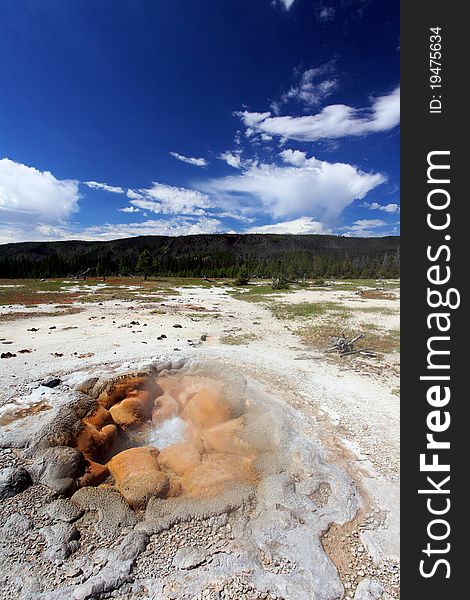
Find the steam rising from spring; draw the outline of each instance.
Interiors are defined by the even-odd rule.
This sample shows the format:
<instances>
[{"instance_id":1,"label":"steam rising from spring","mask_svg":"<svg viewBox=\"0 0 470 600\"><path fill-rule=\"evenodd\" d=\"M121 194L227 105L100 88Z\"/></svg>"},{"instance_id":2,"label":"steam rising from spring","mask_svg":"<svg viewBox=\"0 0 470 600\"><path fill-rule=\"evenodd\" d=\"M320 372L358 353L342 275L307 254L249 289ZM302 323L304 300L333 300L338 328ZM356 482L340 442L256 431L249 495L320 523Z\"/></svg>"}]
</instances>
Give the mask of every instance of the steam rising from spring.
<instances>
[{"instance_id":1,"label":"steam rising from spring","mask_svg":"<svg viewBox=\"0 0 470 600\"><path fill-rule=\"evenodd\" d=\"M134 508L143 508L151 497L169 500L176 498L208 499L257 486L261 478L282 468L282 438L285 433L272 403L268 409L247 390L246 380L241 374L218 363L188 360L175 368L164 368L154 365L141 372L132 372L120 376L96 378L77 387L88 396L87 405L73 435L67 444L78 449L86 461L86 470L77 482L77 487L113 485Z\"/></svg>"}]
</instances>

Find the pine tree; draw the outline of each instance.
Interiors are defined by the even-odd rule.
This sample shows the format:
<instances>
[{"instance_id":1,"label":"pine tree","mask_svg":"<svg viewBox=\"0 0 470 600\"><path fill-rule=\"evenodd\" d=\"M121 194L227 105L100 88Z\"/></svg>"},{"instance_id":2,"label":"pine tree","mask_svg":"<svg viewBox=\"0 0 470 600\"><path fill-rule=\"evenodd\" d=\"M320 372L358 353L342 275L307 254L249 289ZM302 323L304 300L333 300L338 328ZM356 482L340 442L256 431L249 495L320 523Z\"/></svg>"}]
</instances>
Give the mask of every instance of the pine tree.
<instances>
[{"instance_id":1,"label":"pine tree","mask_svg":"<svg viewBox=\"0 0 470 600\"><path fill-rule=\"evenodd\" d=\"M136 267L136 271L144 274L144 280L147 280L149 274L153 271L154 263L153 258L149 250L146 249L139 255Z\"/></svg>"}]
</instances>

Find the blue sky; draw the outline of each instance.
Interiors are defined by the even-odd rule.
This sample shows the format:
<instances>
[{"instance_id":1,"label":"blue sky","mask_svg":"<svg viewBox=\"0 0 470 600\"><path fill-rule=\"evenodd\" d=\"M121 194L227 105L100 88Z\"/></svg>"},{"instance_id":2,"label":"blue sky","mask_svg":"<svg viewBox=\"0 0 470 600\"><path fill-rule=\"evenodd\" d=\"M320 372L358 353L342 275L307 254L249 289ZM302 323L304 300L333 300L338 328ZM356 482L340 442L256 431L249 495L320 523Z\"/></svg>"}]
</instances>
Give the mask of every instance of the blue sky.
<instances>
[{"instance_id":1,"label":"blue sky","mask_svg":"<svg viewBox=\"0 0 470 600\"><path fill-rule=\"evenodd\" d=\"M171 0L108 1L98 0L3 0L1 4L0 70L0 242L71 239L109 239L139 235L169 235L228 232L331 233L363 237L399 234L399 2L378 0Z\"/></svg>"}]
</instances>

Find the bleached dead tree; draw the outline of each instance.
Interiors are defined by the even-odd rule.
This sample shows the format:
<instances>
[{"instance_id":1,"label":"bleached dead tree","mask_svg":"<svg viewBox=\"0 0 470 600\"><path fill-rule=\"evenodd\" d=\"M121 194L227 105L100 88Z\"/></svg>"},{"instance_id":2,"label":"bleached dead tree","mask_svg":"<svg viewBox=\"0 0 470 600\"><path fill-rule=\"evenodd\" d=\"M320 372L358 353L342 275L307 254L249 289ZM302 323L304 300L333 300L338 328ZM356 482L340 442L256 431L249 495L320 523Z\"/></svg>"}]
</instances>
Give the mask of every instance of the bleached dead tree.
<instances>
[{"instance_id":1,"label":"bleached dead tree","mask_svg":"<svg viewBox=\"0 0 470 600\"><path fill-rule=\"evenodd\" d=\"M345 335L345 331L343 330L340 336L331 338L332 342L331 346L324 351L327 353L335 352L343 356L354 354L363 353L368 356L376 356L371 350L367 348L355 349L354 344L361 339L365 338L365 334L360 334L353 338L348 340Z\"/></svg>"}]
</instances>

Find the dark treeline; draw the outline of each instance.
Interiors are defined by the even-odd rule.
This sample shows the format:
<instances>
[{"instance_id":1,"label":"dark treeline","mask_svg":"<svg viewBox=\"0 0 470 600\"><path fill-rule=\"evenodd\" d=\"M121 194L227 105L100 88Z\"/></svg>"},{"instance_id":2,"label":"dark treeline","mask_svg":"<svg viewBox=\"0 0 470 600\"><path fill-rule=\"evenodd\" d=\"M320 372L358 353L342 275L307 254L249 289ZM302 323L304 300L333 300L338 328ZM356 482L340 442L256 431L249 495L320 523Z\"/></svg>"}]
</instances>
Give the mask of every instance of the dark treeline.
<instances>
[{"instance_id":1,"label":"dark treeline","mask_svg":"<svg viewBox=\"0 0 470 600\"><path fill-rule=\"evenodd\" d=\"M152 236L105 242L54 242L9 244L0 246L0 278L42 278L76 276L88 270L90 275L129 275L133 274L192 277L237 277L241 270L247 270L252 277L275 277L281 275L290 278L395 278L399 276L399 238L344 238L335 236L299 235L204 235L173 238Z\"/></svg>"}]
</instances>

